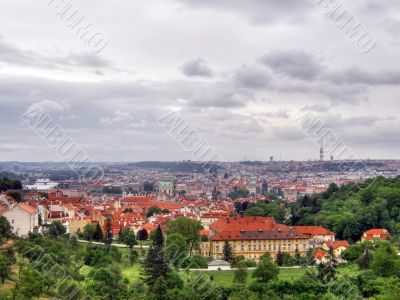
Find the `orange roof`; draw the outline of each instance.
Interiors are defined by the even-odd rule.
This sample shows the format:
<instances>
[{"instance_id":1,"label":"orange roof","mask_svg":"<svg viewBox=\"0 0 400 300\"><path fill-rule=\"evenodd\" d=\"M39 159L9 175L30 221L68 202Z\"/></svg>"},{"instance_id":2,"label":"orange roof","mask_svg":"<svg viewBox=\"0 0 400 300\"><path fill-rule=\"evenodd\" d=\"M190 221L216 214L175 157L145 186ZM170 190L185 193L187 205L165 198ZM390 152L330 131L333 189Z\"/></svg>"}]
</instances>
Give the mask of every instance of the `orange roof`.
<instances>
[{"instance_id":1,"label":"orange roof","mask_svg":"<svg viewBox=\"0 0 400 300\"><path fill-rule=\"evenodd\" d=\"M293 226L295 229L304 234L317 235L334 235L334 233L320 226Z\"/></svg>"},{"instance_id":2,"label":"orange roof","mask_svg":"<svg viewBox=\"0 0 400 300\"><path fill-rule=\"evenodd\" d=\"M321 249L317 249L314 254L314 258L319 259L317 260L321 260L327 253L327 252Z\"/></svg>"},{"instance_id":3,"label":"orange roof","mask_svg":"<svg viewBox=\"0 0 400 300\"><path fill-rule=\"evenodd\" d=\"M199 231L199 235L202 236L208 236L209 235L209 231L204 229L202 229Z\"/></svg>"},{"instance_id":4,"label":"orange roof","mask_svg":"<svg viewBox=\"0 0 400 300\"><path fill-rule=\"evenodd\" d=\"M332 248L334 250L342 246L346 248L347 248L351 245L346 240L342 240L334 241L333 243L329 240L325 242L325 244L328 248Z\"/></svg>"},{"instance_id":5,"label":"orange roof","mask_svg":"<svg viewBox=\"0 0 400 300\"><path fill-rule=\"evenodd\" d=\"M385 229L371 229L363 233L363 238L369 240L376 238L379 236L379 238L384 239L388 238L390 235L390 233Z\"/></svg>"},{"instance_id":6,"label":"orange roof","mask_svg":"<svg viewBox=\"0 0 400 300\"><path fill-rule=\"evenodd\" d=\"M390 233L385 229L371 229L365 232L364 233L364 234L371 235L387 235Z\"/></svg>"},{"instance_id":7,"label":"orange roof","mask_svg":"<svg viewBox=\"0 0 400 300\"><path fill-rule=\"evenodd\" d=\"M33 207L25 203L18 203L17 206L29 214L35 214L36 212L36 208Z\"/></svg>"}]
</instances>

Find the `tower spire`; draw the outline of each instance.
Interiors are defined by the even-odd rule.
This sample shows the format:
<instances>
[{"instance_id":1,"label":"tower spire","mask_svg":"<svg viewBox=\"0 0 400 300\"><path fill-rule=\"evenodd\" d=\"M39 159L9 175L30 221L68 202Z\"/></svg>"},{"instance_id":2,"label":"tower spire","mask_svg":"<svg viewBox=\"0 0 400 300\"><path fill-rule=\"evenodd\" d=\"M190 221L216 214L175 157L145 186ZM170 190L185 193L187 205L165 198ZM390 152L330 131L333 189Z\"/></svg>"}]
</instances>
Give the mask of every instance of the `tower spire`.
<instances>
[{"instance_id":1,"label":"tower spire","mask_svg":"<svg viewBox=\"0 0 400 300\"><path fill-rule=\"evenodd\" d=\"M320 146L320 161L323 161L324 159L324 155L323 144L323 140L321 137Z\"/></svg>"}]
</instances>

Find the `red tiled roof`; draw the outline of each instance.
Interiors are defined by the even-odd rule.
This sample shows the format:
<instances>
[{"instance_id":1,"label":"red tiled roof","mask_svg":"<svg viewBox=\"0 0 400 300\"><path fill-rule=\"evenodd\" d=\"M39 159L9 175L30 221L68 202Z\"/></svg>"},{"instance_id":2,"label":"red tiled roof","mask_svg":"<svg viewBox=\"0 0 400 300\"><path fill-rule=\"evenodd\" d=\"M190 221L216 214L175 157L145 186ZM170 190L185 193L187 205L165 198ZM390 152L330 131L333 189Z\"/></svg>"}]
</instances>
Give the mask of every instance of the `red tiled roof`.
<instances>
[{"instance_id":1,"label":"red tiled roof","mask_svg":"<svg viewBox=\"0 0 400 300\"><path fill-rule=\"evenodd\" d=\"M332 248L334 250L342 246L346 248L348 248L350 246L348 242L349 241L343 240L338 240L333 242L333 243L329 240L325 242L325 244L328 248Z\"/></svg>"},{"instance_id":2,"label":"red tiled roof","mask_svg":"<svg viewBox=\"0 0 400 300\"><path fill-rule=\"evenodd\" d=\"M390 233L385 229L371 229L365 232L364 233L364 234L371 235L386 235Z\"/></svg>"},{"instance_id":3,"label":"red tiled roof","mask_svg":"<svg viewBox=\"0 0 400 300\"><path fill-rule=\"evenodd\" d=\"M33 207L25 203L18 203L17 206L26 212L30 214L35 214L36 212L36 208Z\"/></svg>"},{"instance_id":4,"label":"red tiled roof","mask_svg":"<svg viewBox=\"0 0 400 300\"><path fill-rule=\"evenodd\" d=\"M300 232L304 234L317 235L334 235L334 233L320 226L292 226Z\"/></svg>"},{"instance_id":5,"label":"red tiled roof","mask_svg":"<svg viewBox=\"0 0 400 300\"><path fill-rule=\"evenodd\" d=\"M319 259L317 260L321 260L327 253L327 252L321 249L317 249L315 253L314 254L314 258Z\"/></svg>"}]
</instances>

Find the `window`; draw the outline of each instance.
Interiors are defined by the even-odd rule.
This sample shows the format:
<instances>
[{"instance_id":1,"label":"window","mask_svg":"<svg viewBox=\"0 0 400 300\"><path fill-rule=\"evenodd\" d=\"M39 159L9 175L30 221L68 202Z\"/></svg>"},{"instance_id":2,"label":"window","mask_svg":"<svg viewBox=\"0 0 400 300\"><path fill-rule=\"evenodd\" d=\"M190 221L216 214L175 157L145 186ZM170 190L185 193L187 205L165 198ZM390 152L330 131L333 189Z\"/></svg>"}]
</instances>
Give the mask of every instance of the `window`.
<instances>
[{"instance_id":1,"label":"window","mask_svg":"<svg viewBox=\"0 0 400 300\"><path fill-rule=\"evenodd\" d=\"M14 220L12 220L12 224L14 224Z\"/></svg>"}]
</instances>

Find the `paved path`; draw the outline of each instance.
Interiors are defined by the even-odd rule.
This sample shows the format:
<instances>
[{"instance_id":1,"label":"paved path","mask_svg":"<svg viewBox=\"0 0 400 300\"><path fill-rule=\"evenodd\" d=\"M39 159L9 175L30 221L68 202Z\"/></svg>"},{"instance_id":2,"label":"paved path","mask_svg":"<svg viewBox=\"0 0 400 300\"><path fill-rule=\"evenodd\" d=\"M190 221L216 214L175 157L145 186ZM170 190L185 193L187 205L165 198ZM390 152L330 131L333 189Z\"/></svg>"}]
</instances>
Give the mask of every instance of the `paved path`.
<instances>
[{"instance_id":1,"label":"paved path","mask_svg":"<svg viewBox=\"0 0 400 300\"><path fill-rule=\"evenodd\" d=\"M85 240L78 240L78 242L85 243L90 243L98 245L104 245L104 243L100 242L89 241ZM113 243L112 246L114 246L118 248L128 248L128 246L124 244ZM150 247L146 245L141 246L139 245L135 245L134 248L137 249L143 248L146 249Z\"/></svg>"}]
</instances>

